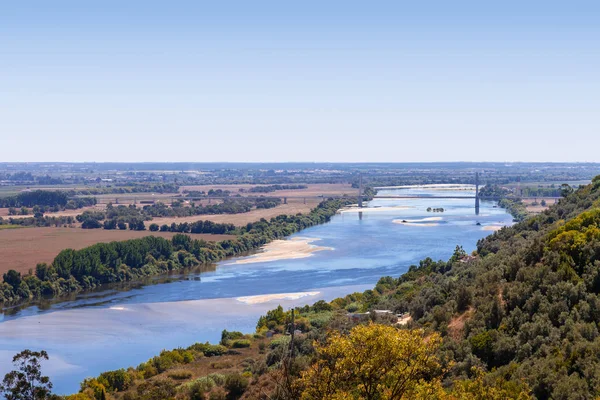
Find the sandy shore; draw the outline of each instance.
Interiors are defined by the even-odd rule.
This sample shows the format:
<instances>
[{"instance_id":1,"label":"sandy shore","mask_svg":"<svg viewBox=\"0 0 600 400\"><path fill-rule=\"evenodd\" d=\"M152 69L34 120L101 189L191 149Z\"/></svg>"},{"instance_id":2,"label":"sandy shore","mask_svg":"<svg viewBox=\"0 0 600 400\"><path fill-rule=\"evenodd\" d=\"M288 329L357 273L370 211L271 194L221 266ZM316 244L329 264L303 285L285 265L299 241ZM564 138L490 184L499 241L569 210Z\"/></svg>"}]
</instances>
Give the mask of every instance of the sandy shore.
<instances>
[{"instance_id":1,"label":"sandy shore","mask_svg":"<svg viewBox=\"0 0 600 400\"><path fill-rule=\"evenodd\" d=\"M262 247L262 252L256 254L248 257L239 259L234 262L234 264L245 264L261 262L268 262L289 259L298 259L312 256L314 252L326 250L334 250L330 247L318 246L310 243L321 239L313 238L304 238L298 237L288 240L276 240L267 244Z\"/></svg>"},{"instance_id":2,"label":"sandy shore","mask_svg":"<svg viewBox=\"0 0 600 400\"><path fill-rule=\"evenodd\" d=\"M488 225L483 227L482 230L487 231L498 231L500 230L505 226L501 225Z\"/></svg>"},{"instance_id":3,"label":"sandy shore","mask_svg":"<svg viewBox=\"0 0 600 400\"><path fill-rule=\"evenodd\" d=\"M297 293L287 293L275 294L261 295L241 297L236 298L237 301L247 304L259 304L272 301L279 300L297 300L306 297L312 296L316 296L320 294L320 292L299 292Z\"/></svg>"}]
</instances>

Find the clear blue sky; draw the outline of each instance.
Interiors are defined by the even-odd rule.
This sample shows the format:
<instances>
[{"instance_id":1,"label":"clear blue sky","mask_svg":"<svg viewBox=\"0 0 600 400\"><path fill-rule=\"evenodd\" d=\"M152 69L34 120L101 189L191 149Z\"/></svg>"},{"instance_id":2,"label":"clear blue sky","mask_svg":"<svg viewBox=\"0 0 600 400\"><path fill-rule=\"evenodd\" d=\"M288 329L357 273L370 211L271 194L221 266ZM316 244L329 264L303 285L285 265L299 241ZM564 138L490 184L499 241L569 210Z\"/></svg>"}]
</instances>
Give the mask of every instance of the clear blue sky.
<instances>
[{"instance_id":1,"label":"clear blue sky","mask_svg":"<svg viewBox=\"0 0 600 400\"><path fill-rule=\"evenodd\" d=\"M600 161L600 3L596 1L262 1L175 1L123 0L83 1L4 1L0 5L0 161L518 161Z\"/></svg>"}]
</instances>

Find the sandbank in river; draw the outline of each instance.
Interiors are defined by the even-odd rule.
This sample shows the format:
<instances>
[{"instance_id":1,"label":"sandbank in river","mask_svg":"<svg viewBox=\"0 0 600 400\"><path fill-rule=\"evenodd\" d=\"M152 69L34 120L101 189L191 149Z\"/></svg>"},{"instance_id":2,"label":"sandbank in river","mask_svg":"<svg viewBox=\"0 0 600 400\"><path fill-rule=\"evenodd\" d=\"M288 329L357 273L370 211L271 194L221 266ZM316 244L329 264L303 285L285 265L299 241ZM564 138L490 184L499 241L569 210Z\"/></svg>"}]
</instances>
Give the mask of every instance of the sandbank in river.
<instances>
[{"instance_id":1,"label":"sandbank in river","mask_svg":"<svg viewBox=\"0 0 600 400\"><path fill-rule=\"evenodd\" d=\"M245 264L263 262L268 262L280 260L295 259L310 257L316 252L326 250L334 250L330 247L319 246L310 244L321 239L316 238L309 238L298 237L287 240L275 240L265 245L261 248L261 252L248 257L239 259L233 262L233 264Z\"/></svg>"}]
</instances>

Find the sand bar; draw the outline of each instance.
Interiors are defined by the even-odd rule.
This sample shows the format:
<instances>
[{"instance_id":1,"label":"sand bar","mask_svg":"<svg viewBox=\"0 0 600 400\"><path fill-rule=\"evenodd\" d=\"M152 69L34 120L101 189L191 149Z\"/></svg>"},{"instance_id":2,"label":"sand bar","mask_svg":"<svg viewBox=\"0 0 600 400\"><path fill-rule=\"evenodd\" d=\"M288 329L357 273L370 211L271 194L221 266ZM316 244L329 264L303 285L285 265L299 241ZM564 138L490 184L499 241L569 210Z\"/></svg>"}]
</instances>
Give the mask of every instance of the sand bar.
<instances>
[{"instance_id":1,"label":"sand bar","mask_svg":"<svg viewBox=\"0 0 600 400\"><path fill-rule=\"evenodd\" d=\"M487 231L497 231L501 230L504 226L505 225L488 225L483 227L482 230Z\"/></svg>"},{"instance_id":2,"label":"sand bar","mask_svg":"<svg viewBox=\"0 0 600 400\"><path fill-rule=\"evenodd\" d=\"M442 217L428 217L420 219L396 219L391 222L407 226L420 226L431 227L441 225L437 222L442 220Z\"/></svg>"},{"instance_id":3,"label":"sand bar","mask_svg":"<svg viewBox=\"0 0 600 400\"><path fill-rule=\"evenodd\" d=\"M262 295L239 297L235 299L238 301L247 304L260 304L265 303L270 301L281 300L297 300L305 297L312 296L316 296L320 294L320 292L299 292L295 293L286 293L274 294Z\"/></svg>"},{"instance_id":4,"label":"sand bar","mask_svg":"<svg viewBox=\"0 0 600 400\"><path fill-rule=\"evenodd\" d=\"M261 248L261 252L248 257L239 259L234 262L234 264L245 264L261 262L268 262L289 259L297 259L309 257L318 251L329 250L334 250L330 247L318 246L310 243L321 239L313 238L306 238L299 237L287 240L276 240L265 245Z\"/></svg>"}]
</instances>

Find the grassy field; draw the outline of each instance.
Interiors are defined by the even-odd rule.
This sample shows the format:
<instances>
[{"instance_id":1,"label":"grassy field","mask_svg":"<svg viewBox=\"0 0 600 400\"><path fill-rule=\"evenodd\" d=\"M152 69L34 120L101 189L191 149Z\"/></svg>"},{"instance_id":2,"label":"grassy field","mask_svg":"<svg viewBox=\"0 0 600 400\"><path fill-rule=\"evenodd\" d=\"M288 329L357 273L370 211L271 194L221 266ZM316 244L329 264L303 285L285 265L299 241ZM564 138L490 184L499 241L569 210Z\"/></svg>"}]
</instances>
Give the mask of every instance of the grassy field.
<instances>
[{"instance_id":1,"label":"grassy field","mask_svg":"<svg viewBox=\"0 0 600 400\"><path fill-rule=\"evenodd\" d=\"M16 229L23 228L23 226L19 225L0 225L0 230L5 230ZM1 244L0 247L1 249Z\"/></svg>"},{"instance_id":2,"label":"grassy field","mask_svg":"<svg viewBox=\"0 0 600 400\"><path fill-rule=\"evenodd\" d=\"M50 263L60 251L67 248L80 249L96 243L116 241L138 238L150 235L171 238L175 233L164 232L105 230L101 229L87 230L76 228L25 228L21 229L0 229L0 274L12 269L25 273L31 268L35 268L36 264L42 262ZM232 238L228 235L192 234L192 238L216 241Z\"/></svg>"}]
</instances>

